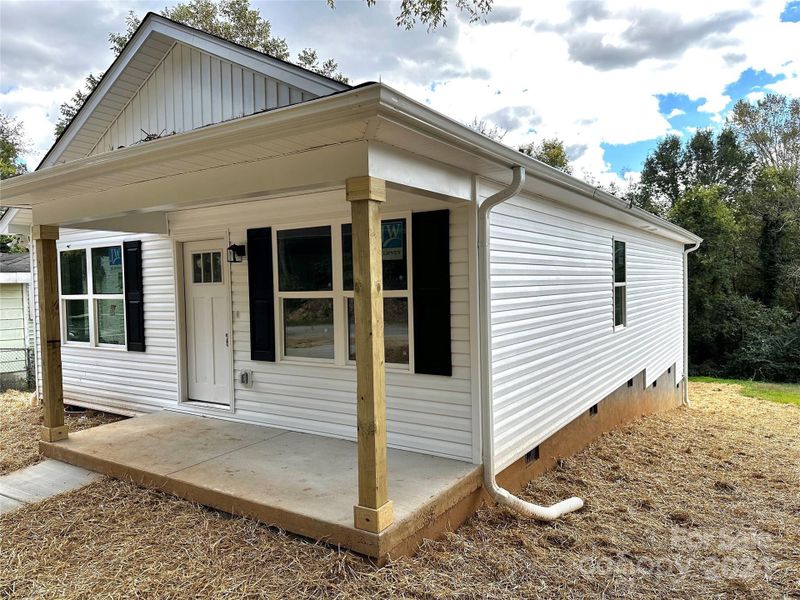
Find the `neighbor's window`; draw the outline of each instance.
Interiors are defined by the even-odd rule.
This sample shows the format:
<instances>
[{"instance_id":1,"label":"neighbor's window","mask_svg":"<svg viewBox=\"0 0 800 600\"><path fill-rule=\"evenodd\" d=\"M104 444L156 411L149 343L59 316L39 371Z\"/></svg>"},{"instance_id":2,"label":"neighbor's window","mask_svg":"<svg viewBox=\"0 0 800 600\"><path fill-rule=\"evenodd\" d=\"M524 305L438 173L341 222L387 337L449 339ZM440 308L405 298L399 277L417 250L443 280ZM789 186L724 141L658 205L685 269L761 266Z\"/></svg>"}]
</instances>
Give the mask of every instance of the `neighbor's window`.
<instances>
[{"instance_id":1,"label":"neighbor's window","mask_svg":"<svg viewBox=\"0 0 800 600\"><path fill-rule=\"evenodd\" d=\"M613 243L614 253L613 264L614 286L614 326L625 326L627 318L626 303L626 243L615 239Z\"/></svg>"},{"instance_id":2,"label":"neighbor's window","mask_svg":"<svg viewBox=\"0 0 800 600\"><path fill-rule=\"evenodd\" d=\"M122 247L117 245L83 249L68 250L60 252L60 274L64 338L65 342L89 343L93 345L105 345L120 346L125 344L125 326Z\"/></svg>"},{"instance_id":3,"label":"neighbor's window","mask_svg":"<svg viewBox=\"0 0 800 600\"><path fill-rule=\"evenodd\" d=\"M282 355L287 358L318 359L344 364L355 359L355 331L354 318L352 228L350 223L327 226L280 230L276 231L277 295L281 316L283 344ZM382 220L384 311L386 364L409 365L409 271L407 219ZM341 249L341 265L333 253L333 248ZM337 335L346 336L346 339L337 339ZM342 350L337 357L337 348Z\"/></svg>"}]
</instances>

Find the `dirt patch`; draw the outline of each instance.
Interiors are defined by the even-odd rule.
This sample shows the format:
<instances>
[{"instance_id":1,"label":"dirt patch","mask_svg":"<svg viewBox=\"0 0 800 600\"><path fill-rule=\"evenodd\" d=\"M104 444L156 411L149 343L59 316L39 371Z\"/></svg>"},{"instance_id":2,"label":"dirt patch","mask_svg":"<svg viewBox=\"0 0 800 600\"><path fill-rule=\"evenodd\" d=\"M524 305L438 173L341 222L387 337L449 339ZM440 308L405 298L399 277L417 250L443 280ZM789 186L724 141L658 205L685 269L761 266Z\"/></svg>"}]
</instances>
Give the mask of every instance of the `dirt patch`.
<instances>
[{"instance_id":1,"label":"dirt patch","mask_svg":"<svg viewBox=\"0 0 800 600\"><path fill-rule=\"evenodd\" d=\"M0 476L41 461L43 457L38 453L39 429L43 422L43 411L41 407L31 407L28 401L29 392L7 391L0 394ZM120 420L124 417L91 410L78 414L67 414L64 419L70 431L77 431Z\"/></svg>"},{"instance_id":2,"label":"dirt patch","mask_svg":"<svg viewBox=\"0 0 800 600\"><path fill-rule=\"evenodd\" d=\"M318 545L255 523L199 507L164 494L107 479L0 518L0 596L27 598L199 598L261 597L270 598L582 598L586 597L651 598L735 597L750 598L792 597L800 591L800 409L742 397L735 386L692 384L693 407L645 418L607 435L534 482L525 491L526 498L547 503L575 494L586 499L586 508L551 525L522 520L500 508L484 508L456 532L439 541L425 543L415 558L398 560L380 569L349 553Z\"/></svg>"}]
</instances>

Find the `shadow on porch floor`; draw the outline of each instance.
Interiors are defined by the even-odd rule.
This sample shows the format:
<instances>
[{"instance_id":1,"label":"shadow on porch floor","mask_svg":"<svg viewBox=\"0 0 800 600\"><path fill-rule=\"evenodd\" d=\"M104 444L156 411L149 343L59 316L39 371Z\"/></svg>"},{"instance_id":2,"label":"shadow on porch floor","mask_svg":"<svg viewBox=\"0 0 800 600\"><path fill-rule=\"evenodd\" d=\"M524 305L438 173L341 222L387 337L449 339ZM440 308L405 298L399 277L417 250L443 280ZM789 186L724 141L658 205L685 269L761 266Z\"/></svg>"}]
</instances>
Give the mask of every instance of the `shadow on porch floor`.
<instances>
[{"instance_id":1,"label":"shadow on porch floor","mask_svg":"<svg viewBox=\"0 0 800 600\"><path fill-rule=\"evenodd\" d=\"M356 443L347 441L253 425L165 411L69 434L69 439L54 443L40 442L40 449L46 456L162 490L230 513L247 516L289 531L381 559L414 551L422 537L434 537L442 531L458 526L479 501L481 468L464 462L393 449L388 452L389 495L394 504L394 523L378 535L353 528L353 507L357 498Z\"/></svg>"}]
</instances>

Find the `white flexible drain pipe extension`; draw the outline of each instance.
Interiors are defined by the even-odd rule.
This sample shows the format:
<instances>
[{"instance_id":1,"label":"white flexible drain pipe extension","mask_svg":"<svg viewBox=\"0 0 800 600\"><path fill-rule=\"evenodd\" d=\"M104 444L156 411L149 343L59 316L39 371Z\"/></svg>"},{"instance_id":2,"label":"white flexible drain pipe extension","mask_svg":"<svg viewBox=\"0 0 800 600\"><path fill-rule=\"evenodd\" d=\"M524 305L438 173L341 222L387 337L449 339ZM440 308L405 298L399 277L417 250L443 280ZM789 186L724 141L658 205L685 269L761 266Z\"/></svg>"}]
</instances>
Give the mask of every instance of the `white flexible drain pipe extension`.
<instances>
[{"instance_id":1,"label":"white flexible drain pipe extension","mask_svg":"<svg viewBox=\"0 0 800 600\"><path fill-rule=\"evenodd\" d=\"M497 485L494 464L494 426L493 395L491 375L490 268L490 246L489 213L494 207L519 193L525 181L525 169L516 165L513 169L513 179L509 186L486 199L478 208L478 244L480 292L479 296L480 314L480 331L481 347L484 351L481 361L481 422L484 487L491 497L496 503L510 508L521 515L544 521L553 521L567 513L581 509L585 503L581 498L573 497L548 507L527 502Z\"/></svg>"}]
</instances>

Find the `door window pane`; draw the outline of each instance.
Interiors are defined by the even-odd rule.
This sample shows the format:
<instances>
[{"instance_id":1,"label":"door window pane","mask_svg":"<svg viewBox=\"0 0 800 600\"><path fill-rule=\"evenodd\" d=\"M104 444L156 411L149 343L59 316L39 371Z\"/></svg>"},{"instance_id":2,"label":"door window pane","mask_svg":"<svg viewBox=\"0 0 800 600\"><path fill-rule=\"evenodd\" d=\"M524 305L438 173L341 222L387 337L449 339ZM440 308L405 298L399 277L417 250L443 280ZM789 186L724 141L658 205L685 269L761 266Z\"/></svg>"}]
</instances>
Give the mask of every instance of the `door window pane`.
<instances>
[{"instance_id":1,"label":"door window pane","mask_svg":"<svg viewBox=\"0 0 800 600\"><path fill-rule=\"evenodd\" d=\"M66 340L69 342L89 342L89 313L87 300L64 300L64 306L66 329Z\"/></svg>"},{"instance_id":2,"label":"door window pane","mask_svg":"<svg viewBox=\"0 0 800 600\"><path fill-rule=\"evenodd\" d=\"M408 364L409 360L408 300L404 298L384 298L384 337L385 363ZM354 304L353 298L347 298L348 310L349 360L355 360L356 351L355 344Z\"/></svg>"},{"instance_id":3,"label":"door window pane","mask_svg":"<svg viewBox=\"0 0 800 600\"><path fill-rule=\"evenodd\" d=\"M92 248L92 266L93 290L95 294L121 294L123 290L122 250L119 246Z\"/></svg>"},{"instance_id":4,"label":"door window pane","mask_svg":"<svg viewBox=\"0 0 800 600\"><path fill-rule=\"evenodd\" d=\"M203 283L202 268L202 253L196 253L192 255L193 275L192 283Z\"/></svg>"},{"instance_id":5,"label":"door window pane","mask_svg":"<svg viewBox=\"0 0 800 600\"><path fill-rule=\"evenodd\" d=\"M333 300L329 298L317 298L313 299L283 299L284 334L284 356L291 357L334 359L334 353Z\"/></svg>"},{"instance_id":6,"label":"door window pane","mask_svg":"<svg viewBox=\"0 0 800 600\"><path fill-rule=\"evenodd\" d=\"M615 326L620 326L625 324L625 312L626 290L625 286L616 286L614 289L614 314Z\"/></svg>"},{"instance_id":7,"label":"door window pane","mask_svg":"<svg viewBox=\"0 0 800 600\"><path fill-rule=\"evenodd\" d=\"M105 344L116 344L121 345L125 343L124 302L122 299L104 299L100 300L96 300L97 313L98 343Z\"/></svg>"},{"instance_id":8,"label":"door window pane","mask_svg":"<svg viewBox=\"0 0 800 600\"><path fill-rule=\"evenodd\" d=\"M331 232L330 226L277 231L279 274L279 286L281 291L325 291L332 290L332 265Z\"/></svg>"},{"instance_id":9,"label":"door window pane","mask_svg":"<svg viewBox=\"0 0 800 600\"><path fill-rule=\"evenodd\" d=\"M211 256L211 252L203 252L202 255L202 260L203 282L207 283L212 281Z\"/></svg>"},{"instance_id":10,"label":"door window pane","mask_svg":"<svg viewBox=\"0 0 800 600\"><path fill-rule=\"evenodd\" d=\"M64 295L81 295L87 293L87 280L86 251L82 249L78 250L69 250L61 252L60 256L61 278L61 293Z\"/></svg>"},{"instance_id":11,"label":"door window pane","mask_svg":"<svg viewBox=\"0 0 800 600\"><path fill-rule=\"evenodd\" d=\"M192 268L193 274L192 279L193 283L223 283L221 256L221 252L215 251L213 252L206 252L194 253L192 256Z\"/></svg>"},{"instance_id":12,"label":"door window pane","mask_svg":"<svg viewBox=\"0 0 800 600\"><path fill-rule=\"evenodd\" d=\"M221 252L212 252L212 282L217 283L221 283L222 279Z\"/></svg>"},{"instance_id":13,"label":"door window pane","mask_svg":"<svg viewBox=\"0 0 800 600\"><path fill-rule=\"evenodd\" d=\"M387 290L404 290L408 289L407 271L406 219L394 219L381 221L382 233L382 260L383 288ZM342 224L343 274L344 290L353 290L352 224Z\"/></svg>"},{"instance_id":14,"label":"door window pane","mask_svg":"<svg viewBox=\"0 0 800 600\"><path fill-rule=\"evenodd\" d=\"M626 282L626 261L625 242L614 240L614 281L617 283Z\"/></svg>"}]
</instances>

